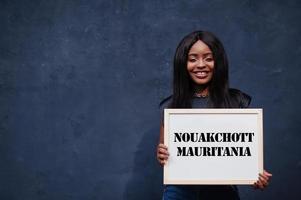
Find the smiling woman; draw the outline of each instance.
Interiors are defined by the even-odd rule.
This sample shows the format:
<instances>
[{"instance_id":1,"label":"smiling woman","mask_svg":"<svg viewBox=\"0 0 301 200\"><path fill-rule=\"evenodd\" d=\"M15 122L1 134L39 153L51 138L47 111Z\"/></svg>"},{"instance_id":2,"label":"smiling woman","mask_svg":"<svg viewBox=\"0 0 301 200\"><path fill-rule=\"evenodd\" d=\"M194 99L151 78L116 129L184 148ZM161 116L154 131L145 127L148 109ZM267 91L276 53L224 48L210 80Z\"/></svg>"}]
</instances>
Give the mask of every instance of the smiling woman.
<instances>
[{"instance_id":1,"label":"smiling woman","mask_svg":"<svg viewBox=\"0 0 301 200\"><path fill-rule=\"evenodd\" d=\"M174 57L173 94L168 98L162 102L162 110L165 108L247 108L251 100L250 96L236 89L229 88L228 79L228 62L225 50L219 39L211 33L206 31L196 31L184 37L178 46ZM169 200L176 199L180 200L201 199L211 200L218 199L239 199L239 195L236 186L230 185L213 185L209 186L201 185L166 185L163 195L164 200ZM179 149L181 155L203 155L205 151L208 155L216 152L221 155L232 156L238 154L250 155L248 149L236 148L234 147L230 149L201 149L197 148L193 149ZM157 149L157 159L161 166L165 164L169 156L168 150L164 143L164 130L163 117L161 116L160 140ZM253 187L262 189L268 185L269 180L272 175L265 171L260 174L258 180Z\"/></svg>"}]
</instances>

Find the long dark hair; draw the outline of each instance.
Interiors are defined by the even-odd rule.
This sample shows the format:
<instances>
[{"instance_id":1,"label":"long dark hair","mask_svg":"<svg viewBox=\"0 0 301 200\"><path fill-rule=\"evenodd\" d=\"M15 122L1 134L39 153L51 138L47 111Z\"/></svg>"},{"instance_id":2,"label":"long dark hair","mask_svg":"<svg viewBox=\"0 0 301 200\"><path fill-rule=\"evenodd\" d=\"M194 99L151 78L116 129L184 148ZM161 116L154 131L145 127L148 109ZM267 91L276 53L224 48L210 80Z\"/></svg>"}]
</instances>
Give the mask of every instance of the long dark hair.
<instances>
[{"instance_id":1,"label":"long dark hair","mask_svg":"<svg viewBox=\"0 0 301 200\"><path fill-rule=\"evenodd\" d=\"M172 100L170 106L172 108L191 108L191 102L194 92L194 84L189 75L187 68L187 63L188 55L189 51L193 44L200 40L206 44L209 47L213 54L214 63L214 67L213 76L209 84L209 106L217 108L227 108L231 107L230 102L229 92L228 73L228 62L227 58L226 53L222 44L218 38L211 33L207 31L195 31L184 37L177 47L174 58L173 85L173 91Z\"/></svg>"}]
</instances>

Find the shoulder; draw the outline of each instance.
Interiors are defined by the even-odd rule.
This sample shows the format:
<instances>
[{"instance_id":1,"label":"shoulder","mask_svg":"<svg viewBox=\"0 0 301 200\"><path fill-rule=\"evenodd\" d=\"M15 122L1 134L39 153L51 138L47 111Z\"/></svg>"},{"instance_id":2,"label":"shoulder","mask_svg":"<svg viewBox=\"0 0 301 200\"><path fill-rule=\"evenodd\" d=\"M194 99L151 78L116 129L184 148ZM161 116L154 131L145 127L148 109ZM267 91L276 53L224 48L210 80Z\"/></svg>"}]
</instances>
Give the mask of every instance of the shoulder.
<instances>
[{"instance_id":1,"label":"shoulder","mask_svg":"<svg viewBox=\"0 0 301 200\"><path fill-rule=\"evenodd\" d=\"M159 105L159 108L164 109L164 108L168 108L170 105L172 99L172 95L171 95L167 97L162 100Z\"/></svg>"},{"instance_id":2,"label":"shoulder","mask_svg":"<svg viewBox=\"0 0 301 200\"><path fill-rule=\"evenodd\" d=\"M234 103L238 106L237 107L241 108L245 108L249 107L251 100L252 99L251 96L237 89L231 88L229 90L229 94L232 102L236 102Z\"/></svg>"}]
</instances>

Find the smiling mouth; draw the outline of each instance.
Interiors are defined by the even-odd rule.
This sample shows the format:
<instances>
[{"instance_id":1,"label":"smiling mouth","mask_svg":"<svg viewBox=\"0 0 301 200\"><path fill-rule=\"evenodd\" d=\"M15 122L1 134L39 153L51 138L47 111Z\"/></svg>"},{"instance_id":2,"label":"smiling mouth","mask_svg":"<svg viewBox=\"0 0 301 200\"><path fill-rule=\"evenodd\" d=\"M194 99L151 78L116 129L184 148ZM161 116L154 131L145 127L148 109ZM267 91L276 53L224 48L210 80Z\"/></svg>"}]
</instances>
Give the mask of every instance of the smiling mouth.
<instances>
[{"instance_id":1,"label":"smiling mouth","mask_svg":"<svg viewBox=\"0 0 301 200\"><path fill-rule=\"evenodd\" d=\"M209 72L210 71L198 71L194 72L194 73L197 78L202 78L200 79L205 78L208 76Z\"/></svg>"}]
</instances>

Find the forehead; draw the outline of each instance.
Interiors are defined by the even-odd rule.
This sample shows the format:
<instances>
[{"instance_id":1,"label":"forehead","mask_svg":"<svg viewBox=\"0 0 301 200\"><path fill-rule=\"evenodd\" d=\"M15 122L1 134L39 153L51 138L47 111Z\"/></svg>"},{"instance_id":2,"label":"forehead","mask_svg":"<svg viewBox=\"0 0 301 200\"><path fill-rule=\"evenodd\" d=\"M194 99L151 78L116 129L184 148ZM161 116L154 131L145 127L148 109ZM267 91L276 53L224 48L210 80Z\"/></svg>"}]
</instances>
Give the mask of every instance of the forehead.
<instances>
[{"instance_id":1,"label":"forehead","mask_svg":"<svg viewBox=\"0 0 301 200\"><path fill-rule=\"evenodd\" d=\"M208 46L203 42L200 40L199 40L195 43L194 43L189 51L189 55L194 54L205 54L212 53L212 52Z\"/></svg>"}]
</instances>

